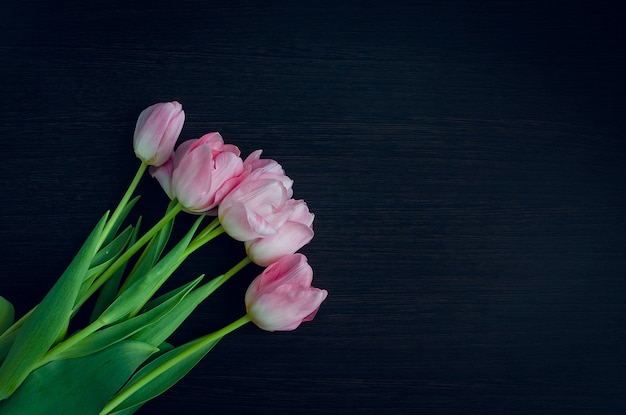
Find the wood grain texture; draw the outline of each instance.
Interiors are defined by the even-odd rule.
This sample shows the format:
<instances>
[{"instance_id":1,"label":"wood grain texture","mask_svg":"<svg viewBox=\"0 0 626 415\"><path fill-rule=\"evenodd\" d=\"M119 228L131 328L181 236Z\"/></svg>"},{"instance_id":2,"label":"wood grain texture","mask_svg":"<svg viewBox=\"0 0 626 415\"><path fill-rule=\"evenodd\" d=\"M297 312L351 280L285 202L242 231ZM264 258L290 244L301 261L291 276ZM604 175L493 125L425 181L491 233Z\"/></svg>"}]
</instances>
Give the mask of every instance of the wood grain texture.
<instances>
[{"instance_id":1,"label":"wood grain texture","mask_svg":"<svg viewBox=\"0 0 626 415\"><path fill-rule=\"evenodd\" d=\"M30 0L2 7L0 35L3 136L0 235L3 242L0 293L16 303L21 313L37 302L64 268L99 215L116 204L136 166L130 139L138 112L153 102L178 99L186 109L185 139L216 130L247 153L258 148L280 161L295 180L295 196L306 199L316 216L316 238L304 250L314 268L316 284L331 293L316 319L292 333L269 334L248 326L223 341L187 378L139 413L292 414L414 413L425 414L620 414L624 412L626 316L626 191L624 17L623 6L582 2L486 1L361 2L342 5L187 1L181 4L98 1L54 6L49 2ZM257 270L251 269L209 301L175 338L179 341L192 339L242 314L241 295ZM241 246L224 241L194 257L176 277L180 281L229 266L242 256ZM141 188L146 221L156 220L165 202L158 185L146 179Z\"/></svg>"}]
</instances>

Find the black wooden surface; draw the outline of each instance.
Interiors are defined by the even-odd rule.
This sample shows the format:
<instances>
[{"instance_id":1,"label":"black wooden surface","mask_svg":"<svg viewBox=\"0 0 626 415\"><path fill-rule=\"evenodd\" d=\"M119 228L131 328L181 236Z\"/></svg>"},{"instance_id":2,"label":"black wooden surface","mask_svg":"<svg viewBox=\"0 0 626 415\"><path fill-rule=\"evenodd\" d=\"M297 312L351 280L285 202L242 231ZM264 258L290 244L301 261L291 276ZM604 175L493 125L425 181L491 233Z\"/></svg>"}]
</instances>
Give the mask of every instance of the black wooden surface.
<instances>
[{"instance_id":1,"label":"black wooden surface","mask_svg":"<svg viewBox=\"0 0 626 415\"><path fill-rule=\"evenodd\" d=\"M618 2L452 1L393 2L275 3L193 1L152 3L115 0L56 4L50 1L3 2L0 15L2 170L0 226L2 245L0 294L15 302L21 314L42 298L104 210L114 207L137 166L130 143L136 117L143 108L157 101L179 100L187 111L184 139L217 130L246 154L258 148L281 162L295 181L295 196L306 199L316 215L316 238L304 250L315 271L315 283L331 293L315 320L290 333L267 333L249 325L225 339L181 383L139 412L147 414L351 414L355 413L484 414L620 414L626 412L626 315L626 193L624 9ZM179 343L218 328L243 314L242 294L258 269L249 269L213 296L175 337ZM204 272L213 276L240 259L242 247L223 238L197 255L174 277L179 283ZM157 185L147 178L141 185L141 210L148 224L157 219L167 201Z\"/></svg>"}]
</instances>

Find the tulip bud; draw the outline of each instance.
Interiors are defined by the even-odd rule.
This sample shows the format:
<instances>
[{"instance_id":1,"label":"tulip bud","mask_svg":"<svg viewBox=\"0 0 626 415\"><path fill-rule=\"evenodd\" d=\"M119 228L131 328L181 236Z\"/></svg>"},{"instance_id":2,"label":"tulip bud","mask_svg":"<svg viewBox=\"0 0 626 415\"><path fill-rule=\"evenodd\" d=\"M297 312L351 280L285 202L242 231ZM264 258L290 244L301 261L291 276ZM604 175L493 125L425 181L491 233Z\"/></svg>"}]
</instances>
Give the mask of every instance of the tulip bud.
<instances>
[{"instance_id":1,"label":"tulip bud","mask_svg":"<svg viewBox=\"0 0 626 415\"><path fill-rule=\"evenodd\" d=\"M294 330L303 322L312 320L328 294L326 290L322 290L311 286L313 276L313 272L304 255L300 254L293 254L285 256L265 269L250 285L245 295L245 302L248 315L253 322L263 330L272 331L285 331Z\"/></svg>"},{"instance_id":2,"label":"tulip bud","mask_svg":"<svg viewBox=\"0 0 626 415\"><path fill-rule=\"evenodd\" d=\"M164 103L157 103L143 110L138 118L134 134L134 139L133 143L136 156L144 162L152 166L160 166L166 162L170 157L183 126L185 115L180 103L175 101Z\"/></svg>"}]
</instances>

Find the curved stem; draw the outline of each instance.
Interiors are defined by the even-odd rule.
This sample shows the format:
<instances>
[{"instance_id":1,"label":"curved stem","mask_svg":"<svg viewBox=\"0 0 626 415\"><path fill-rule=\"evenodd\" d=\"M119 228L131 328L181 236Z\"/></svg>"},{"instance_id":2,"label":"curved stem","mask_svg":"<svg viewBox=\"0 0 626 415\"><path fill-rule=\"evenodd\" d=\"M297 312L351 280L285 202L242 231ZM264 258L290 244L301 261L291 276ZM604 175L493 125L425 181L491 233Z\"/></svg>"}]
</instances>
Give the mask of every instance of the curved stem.
<instances>
[{"instance_id":1,"label":"curved stem","mask_svg":"<svg viewBox=\"0 0 626 415\"><path fill-rule=\"evenodd\" d=\"M216 289L227 281L233 276L247 265L252 262L249 257L246 256L244 259L239 262L225 273L215 279L220 279L216 283L215 289Z\"/></svg>"},{"instance_id":2,"label":"curved stem","mask_svg":"<svg viewBox=\"0 0 626 415\"><path fill-rule=\"evenodd\" d=\"M135 393L158 377L182 362L190 356L208 346L212 343L251 321L247 314L219 330L199 338L185 345L178 347L190 346L183 352L178 354L154 368L128 387L112 398L102 410L99 415L104 415L109 413L118 406Z\"/></svg>"},{"instance_id":3,"label":"curved stem","mask_svg":"<svg viewBox=\"0 0 626 415\"><path fill-rule=\"evenodd\" d=\"M251 263L251 261L247 256L230 269L225 273L221 275L216 277L202 286L208 288L204 295L204 299L209 296L225 283L238 272L242 269L247 265Z\"/></svg>"}]
</instances>

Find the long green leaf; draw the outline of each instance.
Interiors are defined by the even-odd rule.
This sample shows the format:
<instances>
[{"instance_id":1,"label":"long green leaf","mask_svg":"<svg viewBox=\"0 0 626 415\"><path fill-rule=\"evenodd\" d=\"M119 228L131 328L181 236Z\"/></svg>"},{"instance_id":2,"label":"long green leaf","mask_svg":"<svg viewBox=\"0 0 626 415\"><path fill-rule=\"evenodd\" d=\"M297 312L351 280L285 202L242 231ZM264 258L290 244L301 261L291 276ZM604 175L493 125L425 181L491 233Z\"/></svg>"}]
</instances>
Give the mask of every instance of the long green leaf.
<instances>
[{"instance_id":1,"label":"long green leaf","mask_svg":"<svg viewBox=\"0 0 626 415\"><path fill-rule=\"evenodd\" d=\"M166 391L188 373L217 343L220 339L214 341L203 345L194 350L198 344L202 342L202 338L200 338L178 347L164 354L146 365L135 374L124 388L120 392L120 393L144 377L149 376L150 372L180 355L186 355L180 362L153 379L151 381L131 395L119 405L110 412L111 415L125 415L133 412L122 412L131 409L136 410L138 406L152 399Z\"/></svg>"},{"instance_id":2,"label":"long green leaf","mask_svg":"<svg viewBox=\"0 0 626 415\"><path fill-rule=\"evenodd\" d=\"M111 305L102 314L98 319L105 324L111 324L131 314L137 313L149 300L179 265L179 261L199 225L202 218L201 216L194 224L189 231L176 246L145 275L130 286L127 290L123 291Z\"/></svg>"},{"instance_id":3,"label":"long green leaf","mask_svg":"<svg viewBox=\"0 0 626 415\"><path fill-rule=\"evenodd\" d=\"M174 218L161 228L144 249L141 255L136 262L123 285L121 291L123 291L128 287L136 280L140 278L148 272L160 258L171 235L174 223ZM174 199L167 207L166 214L178 204Z\"/></svg>"},{"instance_id":4,"label":"long green leaf","mask_svg":"<svg viewBox=\"0 0 626 415\"><path fill-rule=\"evenodd\" d=\"M26 321L18 333L14 343L0 369L0 400L5 399L11 395L28 375L33 370L50 347L57 339L58 335L67 327L76 298L89 266L95 254L101 233L108 215L108 211L101 219L66 270Z\"/></svg>"},{"instance_id":5,"label":"long green leaf","mask_svg":"<svg viewBox=\"0 0 626 415\"><path fill-rule=\"evenodd\" d=\"M79 297L83 295L90 287L94 279L107 269L123 252L123 251L128 245L133 233L133 227L129 226L112 241L96 253L90 265L86 278L83 283L79 292Z\"/></svg>"},{"instance_id":6,"label":"long green leaf","mask_svg":"<svg viewBox=\"0 0 626 415\"><path fill-rule=\"evenodd\" d=\"M127 202L121 213L106 236L103 242L103 246L109 244L114 238L122 224L134 206L140 198L140 196L137 196Z\"/></svg>"},{"instance_id":7,"label":"long green leaf","mask_svg":"<svg viewBox=\"0 0 626 415\"><path fill-rule=\"evenodd\" d=\"M113 412L110 412L110 415L131 415L133 414L141 408L145 403L146 402L144 402L122 410Z\"/></svg>"},{"instance_id":8,"label":"long green leaf","mask_svg":"<svg viewBox=\"0 0 626 415\"><path fill-rule=\"evenodd\" d=\"M117 295L120 284L129 261L127 261L117 269L113 275L107 280L101 288L91 314L90 322L92 322L113 302ZM143 218L140 216L134 228L127 246L132 246L137 240L140 227Z\"/></svg>"},{"instance_id":9,"label":"long green leaf","mask_svg":"<svg viewBox=\"0 0 626 415\"><path fill-rule=\"evenodd\" d=\"M4 333L14 322L15 313L13 305L7 300L4 297L0 296L0 334Z\"/></svg>"},{"instance_id":10,"label":"long green leaf","mask_svg":"<svg viewBox=\"0 0 626 415\"><path fill-rule=\"evenodd\" d=\"M18 331L14 331L4 336L0 337L0 364L2 364L13 344L17 335Z\"/></svg>"},{"instance_id":11,"label":"long green leaf","mask_svg":"<svg viewBox=\"0 0 626 415\"><path fill-rule=\"evenodd\" d=\"M90 335L54 358L56 359L75 358L94 353L106 348L131 336L142 329L151 325L157 322L170 313L193 288L200 282L201 277L185 285L178 293L167 301L148 311L130 319L105 328Z\"/></svg>"},{"instance_id":12,"label":"long green leaf","mask_svg":"<svg viewBox=\"0 0 626 415\"><path fill-rule=\"evenodd\" d=\"M32 372L10 398L0 403L0 415L64 415L68 414L97 415L117 390L122 386L141 364L147 360L157 349L145 343L133 341L123 341L97 353L80 358L53 361Z\"/></svg>"},{"instance_id":13,"label":"long green leaf","mask_svg":"<svg viewBox=\"0 0 626 415\"><path fill-rule=\"evenodd\" d=\"M197 306L213 292L219 278L215 279L194 290L182 299L176 308L172 309L166 318L160 319L153 324L145 327L132 336L133 339L157 345L166 340L196 308Z\"/></svg>"},{"instance_id":14,"label":"long green leaf","mask_svg":"<svg viewBox=\"0 0 626 415\"><path fill-rule=\"evenodd\" d=\"M114 240L101 248L99 250L94 257L90 266L90 270L108 263L113 259L120 255L122 251L127 245L133 231L133 226L129 225L120 234L116 236Z\"/></svg>"}]
</instances>

